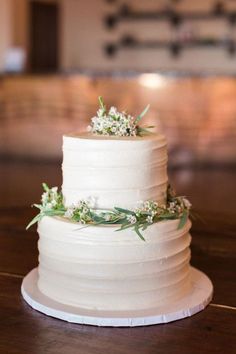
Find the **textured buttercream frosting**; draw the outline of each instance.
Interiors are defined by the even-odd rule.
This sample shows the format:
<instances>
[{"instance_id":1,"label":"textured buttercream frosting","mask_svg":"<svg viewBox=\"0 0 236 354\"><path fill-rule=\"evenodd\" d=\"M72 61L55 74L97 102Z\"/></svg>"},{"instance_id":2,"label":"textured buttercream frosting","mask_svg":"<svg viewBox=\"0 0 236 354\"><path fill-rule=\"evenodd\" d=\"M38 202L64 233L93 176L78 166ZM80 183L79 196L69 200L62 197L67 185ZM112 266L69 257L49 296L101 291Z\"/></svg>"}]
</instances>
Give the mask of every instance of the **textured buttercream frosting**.
<instances>
[{"instance_id":1,"label":"textured buttercream frosting","mask_svg":"<svg viewBox=\"0 0 236 354\"><path fill-rule=\"evenodd\" d=\"M119 225L82 225L64 218L44 216L38 224L39 242L39 276L38 287L43 294L63 304L89 309L120 311L127 310L142 310L170 304L185 296L190 290L189 267L191 238L189 231L191 225L190 220L179 230L179 220L167 220L149 225L146 230L142 231L145 241L141 240L131 227L118 232ZM162 204L166 204L167 176L167 150L165 136L158 134L149 134L144 137L108 137L87 134L72 134L63 136L63 182L62 189L65 206L75 205L82 199L96 198L96 209L131 208L136 207L138 201L154 200Z\"/></svg>"},{"instance_id":2,"label":"textured buttercream frosting","mask_svg":"<svg viewBox=\"0 0 236 354\"><path fill-rule=\"evenodd\" d=\"M190 283L189 274L190 244L191 238L189 234L191 224L189 220L183 228L178 229L178 220L163 221L152 225L143 232L146 241L141 241L131 228L116 233L117 226L92 226L84 227L75 223L61 218L51 217L44 217L39 223L38 229L39 235L39 289L46 295L62 303L90 309L113 310L140 310L172 303L186 294L189 290Z\"/></svg>"},{"instance_id":3,"label":"textured buttercream frosting","mask_svg":"<svg viewBox=\"0 0 236 354\"><path fill-rule=\"evenodd\" d=\"M110 209L116 206L121 206L124 208L131 208L137 206L137 201L144 200L155 200L161 203L165 203L166 199L167 179L167 155L166 140L164 136L160 134L149 134L143 137L107 137L94 135L87 133L78 135L74 134L63 136L63 162L62 166L63 178L63 182L62 189L65 200L65 204L68 206L75 204L81 199L85 199L92 197L96 199L96 207L103 209Z\"/></svg>"}]
</instances>

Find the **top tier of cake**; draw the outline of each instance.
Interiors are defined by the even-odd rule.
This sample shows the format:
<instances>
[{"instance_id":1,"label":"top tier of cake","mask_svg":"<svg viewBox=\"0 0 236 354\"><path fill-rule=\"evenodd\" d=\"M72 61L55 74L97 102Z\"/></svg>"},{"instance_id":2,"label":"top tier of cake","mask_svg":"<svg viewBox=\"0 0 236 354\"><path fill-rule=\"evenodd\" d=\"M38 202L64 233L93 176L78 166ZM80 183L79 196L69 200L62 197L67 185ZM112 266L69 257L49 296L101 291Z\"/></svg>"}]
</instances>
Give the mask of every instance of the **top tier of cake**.
<instances>
[{"instance_id":1,"label":"top tier of cake","mask_svg":"<svg viewBox=\"0 0 236 354\"><path fill-rule=\"evenodd\" d=\"M87 133L77 135L73 134L63 136L63 162L62 166L63 176L63 181L62 190L66 206L75 204L82 199L95 198L97 208L106 209L110 209L116 206L124 208L131 208L136 207L138 201L153 200L157 201L163 204L166 200L167 180L167 155L166 140L164 136L159 134L149 134L143 137L110 137L94 135Z\"/></svg>"}]
</instances>

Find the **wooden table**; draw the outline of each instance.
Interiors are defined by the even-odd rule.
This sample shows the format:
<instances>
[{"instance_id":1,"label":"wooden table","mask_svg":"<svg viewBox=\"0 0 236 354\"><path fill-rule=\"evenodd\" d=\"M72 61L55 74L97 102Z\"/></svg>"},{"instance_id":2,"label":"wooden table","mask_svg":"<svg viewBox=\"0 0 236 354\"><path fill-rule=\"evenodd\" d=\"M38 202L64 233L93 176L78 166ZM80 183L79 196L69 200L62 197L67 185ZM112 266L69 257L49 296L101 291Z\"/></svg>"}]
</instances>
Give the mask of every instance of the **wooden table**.
<instances>
[{"instance_id":1,"label":"wooden table","mask_svg":"<svg viewBox=\"0 0 236 354\"><path fill-rule=\"evenodd\" d=\"M37 265L37 235L35 227L25 232L25 226L34 214L34 210L25 206L24 193L25 185L22 184L22 205L14 206L12 202L12 195L14 191L20 195L20 187L17 183L17 175L8 200L5 186L0 177L0 197L4 195L5 201L1 200L0 213L0 354L53 354L73 354L77 353L88 354L125 354L179 353L183 354L202 353L236 353L236 307L235 282L236 276L235 267L236 241L235 237L236 223L236 210L228 210L226 205L222 205L218 208L206 208L206 202L203 206L205 223L195 222L192 231L193 240L192 245L192 265L205 272L211 279L214 285L214 297L212 303L203 311L190 318L168 324L134 328L100 328L91 326L71 324L46 316L33 310L25 303L20 294L20 288L23 276ZM212 202L217 203L217 193L222 193L222 186L215 186L215 192L216 200ZM181 180L180 172L174 172L172 177L177 181L179 176ZM198 191L191 189L193 197L197 200ZM32 188L38 177L32 178L31 185L26 188ZM206 190L212 188L205 178ZM55 180L59 178L58 171L55 167ZM230 181L225 178L225 183L230 183ZM232 176L235 181L236 172ZM47 173L44 168L42 175ZM54 177L50 177L54 182Z\"/></svg>"}]
</instances>

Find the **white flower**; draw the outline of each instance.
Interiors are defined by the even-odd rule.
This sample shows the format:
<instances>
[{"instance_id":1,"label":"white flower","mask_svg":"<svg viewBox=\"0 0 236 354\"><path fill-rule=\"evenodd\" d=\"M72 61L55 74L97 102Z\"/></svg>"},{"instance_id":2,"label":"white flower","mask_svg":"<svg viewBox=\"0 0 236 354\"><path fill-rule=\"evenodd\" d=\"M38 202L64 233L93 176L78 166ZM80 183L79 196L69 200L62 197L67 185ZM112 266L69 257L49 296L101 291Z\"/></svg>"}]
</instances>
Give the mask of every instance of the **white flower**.
<instances>
[{"instance_id":1,"label":"white flower","mask_svg":"<svg viewBox=\"0 0 236 354\"><path fill-rule=\"evenodd\" d=\"M75 208L75 206L71 205L73 206L68 207L65 213L64 212L64 216L68 218L72 218L74 214Z\"/></svg>"},{"instance_id":2,"label":"white flower","mask_svg":"<svg viewBox=\"0 0 236 354\"><path fill-rule=\"evenodd\" d=\"M42 203L46 203L48 199L49 195L48 196L48 192L44 192L42 195L41 199Z\"/></svg>"},{"instance_id":3,"label":"white flower","mask_svg":"<svg viewBox=\"0 0 236 354\"><path fill-rule=\"evenodd\" d=\"M136 136L136 132L137 128L134 117L133 117L125 112L118 112L117 107L111 107L107 113L105 107L101 107L97 112L97 115L91 119L91 128L90 130L94 133L105 135L126 136Z\"/></svg>"},{"instance_id":4,"label":"white flower","mask_svg":"<svg viewBox=\"0 0 236 354\"><path fill-rule=\"evenodd\" d=\"M110 221L112 217L110 216L112 215L106 214L104 216L105 221Z\"/></svg>"},{"instance_id":5,"label":"white flower","mask_svg":"<svg viewBox=\"0 0 236 354\"><path fill-rule=\"evenodd\" d=\"M52 187L51 190L52 193L56 194L58 190L58 187Z\"/></svg>"},{"instance_id":6,"label":"white flower","mask_svg":"<svg viewBox=\"0 0 236 354\"><path fill-rule=\"evenodd\" d=\"M101 116L102 118L105 112L103 108L101 108L97 111L97 115L100 119Z\"/></svg>"},{"instance_id":7,"label":"white flower","mask_svg":"<svg viewBox=\"0 0 236 354\"><path fill-rule=\"evenodd\" d=\"M80 209L84 207L85 201L84 200L80 200L80 202L79 200L76 206L79 210Z\"/></svg>"},{"instance_id":8,"label":"white flower","mask_svg":"<svg viewBox=\"0 0 236 354\"><path fill-rule=\"evenodd\" d=\"M96 117L92 117L91 122L92 120L92 123L96 124L98 120L98 117L94 116Z\"/></svg>"},{"instance_id":9,"label":"white flower","mask_svg":"<svg viewBox=\"0 0 236 354\"><path fill-rule=\"evenodd\" d=\"M53 208L51 207L53 207L51 202L48 202L45 206L45 210L49 210Z\"/></svg>"},{"instance_id":10,"label":"white flower","mask_svg":"<svg viewBox=\"0 0 236 354\"><path fill-rule=\"evenodd\" d=\"M127 215L127 217L126 217L128 221L132 224L135 224L137 220L137 218L133 215Z\"/></svg>"},{"instance_id":11,"label":"white flower","mask_svg":"<svg viewBox=\"0 0 236 354\"><path fill-rule=\"evenodd\" d=\"M148 201L147 200L144 204L145 208L149 208L150 202Z\"/></svg>"},{"instance_id":12,"label":"white flower","mask_svg":"<svg viewBox=\"0 0 236 354\"><path fill-rule=\"evenodd\" d=\"M52 200L51 203L52 207L55 207L57 205L57 201L56 200Z\"/></svg>"},{"instance_id":13,"label":"white flower","mask_svg":"<svg viewBox=\"0 0 236 354\"><path fill-rule=\"evenodd\" d=\"M151 224L152 222L153 224L153 217L151 216L147 216L146 221Z\"/></svg>"},{"instance_id":14,"label":"white flower","mask_svg":"<svg viewBox=\"0 0 236 354\"><path fill-rule=\"evenodd\" d=\"M88 213L89 211L88 207L84 206L83 209L83 213L84 215Z\"/></svg>"},{"instance_id":15,"label":"white flower","mask_svg":"<svg viewBox=\"0 0 236 354\"><path fill-rule=\"evenodd\" d=\"M124 136L127 134L127 128L122 126L121 126L119 130L121 135Z\"/></svg>"},{"instance_id":16,"label":"white flower","mask_svg":"<svg viewBox=\"0 0 236 354\"><path fill-rule=\"evenodd\" d=\"M183 197L182 201L183 201L184 206L188 209L190 209L192 205L187 198Z\"/></svg>"},{"instance_id":17,"label":"white flower","mask_svg":"<svg viewBox=\"0 0 236 354\"><path fill-rule=\"evenodd\" d=\"M119 112L118 112L116 107L112 106L109 111L109 115L111 115L115 116L119 115Z\"/></svg>"}]
</instances>

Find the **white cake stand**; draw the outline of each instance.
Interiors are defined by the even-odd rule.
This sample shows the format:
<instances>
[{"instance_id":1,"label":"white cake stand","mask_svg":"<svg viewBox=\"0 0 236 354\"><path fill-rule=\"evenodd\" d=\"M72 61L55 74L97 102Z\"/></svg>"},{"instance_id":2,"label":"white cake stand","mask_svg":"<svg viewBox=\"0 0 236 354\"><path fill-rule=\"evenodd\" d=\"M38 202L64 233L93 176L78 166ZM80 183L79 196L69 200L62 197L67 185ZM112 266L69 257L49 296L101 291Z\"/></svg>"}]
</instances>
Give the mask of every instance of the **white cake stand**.
<instances>
[{"instance_id":1,"label":"white cake stand","mask_svg":"<svg viewBox=\"0 0 236 354\"><path fill-rule=\"evenodd\" d=\"M198 270L192 267L190 276L192 283L191 290L188 295L177 302L167 306L162 306L146 310L132 311L109 311L91 310L65 305L55 301L41 293L37 286L38 276L38 272L37 268L33 269L23 280L21 288L22 295L24 299L32 308L45 314L65 321L80 324L86 324L100 326L127 327L142 326L165 323L185 318L191 316L204 309L212 299L213 289L212 283L206 275Z\"/></svg>"}]
</instances>

